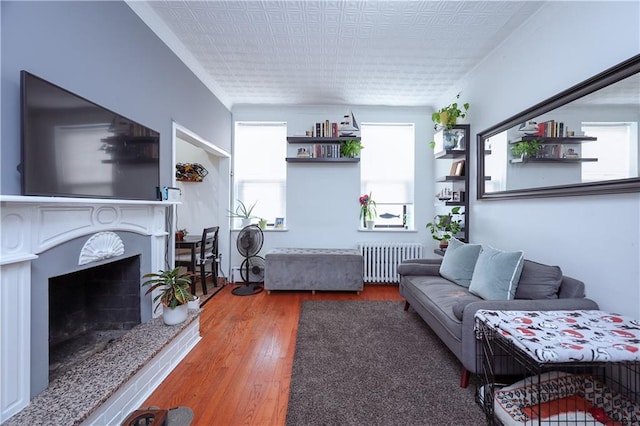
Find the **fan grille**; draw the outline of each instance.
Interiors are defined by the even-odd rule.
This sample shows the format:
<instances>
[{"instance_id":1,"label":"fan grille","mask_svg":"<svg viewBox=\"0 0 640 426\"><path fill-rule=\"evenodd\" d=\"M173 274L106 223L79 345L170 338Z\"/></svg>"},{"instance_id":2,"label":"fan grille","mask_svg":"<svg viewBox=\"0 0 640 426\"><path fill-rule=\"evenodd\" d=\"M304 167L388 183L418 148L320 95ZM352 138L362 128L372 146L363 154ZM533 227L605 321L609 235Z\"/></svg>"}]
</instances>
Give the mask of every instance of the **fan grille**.
<instances>
[{"instance_id":1,"label":"fan grille","mask_svg":"<svg viewBox=\"0 0 640 426\"><path fill-rule=\"evenodd\" d=\"M242 264L240 270L240 275L244 282L249 283L259 283L264 282L264 275L265 261L263 257L257 256L253 256L245 259Z\"/></svg>"},{"instance_id":2,"label":"fan grille","mask_svg":"<svg viewBox=\"0 0 640 426\"><path fill-rule=\"evenodd\" d=\"M249 257L256 256L262 248L263 242L263 231L256 225L249 225L241 230L237 239L237 248L239 253L244 257Z\"/></svg>"}]
</instances>

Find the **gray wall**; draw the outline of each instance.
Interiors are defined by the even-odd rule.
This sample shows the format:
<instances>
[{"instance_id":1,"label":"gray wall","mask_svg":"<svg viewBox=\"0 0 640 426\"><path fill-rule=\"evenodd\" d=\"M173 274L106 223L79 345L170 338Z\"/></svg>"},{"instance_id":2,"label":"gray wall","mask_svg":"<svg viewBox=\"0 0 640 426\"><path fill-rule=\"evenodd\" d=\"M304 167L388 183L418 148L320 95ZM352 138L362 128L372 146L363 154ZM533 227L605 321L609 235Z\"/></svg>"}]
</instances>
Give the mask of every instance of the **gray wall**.
<instances>
[{"instance_id":1,"label":"gray wall","mask_svg":"<svg viewBox=\"0 0 640 426\"><path fill-rule=\"evenodd\" d=\"M437 245L424 226L434 216L434 183L431 177L434 165L433 152L426 142L432 137L431 109L427 107L379 107L353 106L352 111L358 123L382 122L387 123L415 123L415 203L414 216L415 230L387 230L376 232L362 232L358 199L362 195L360 191L360 164L321 164L287 163L286 213L285 218L286 232L266 232L262 255L274 247L306 247L357 248L358 242L419 242L425 246L425 253L433 255L432 249ZM274 121L287 122L287 136L302 134L316 122L324 120L339 121L349 109L343 106L307 106L240 105L232 107L233 121ZM242 259L234 245L237 234L232 232L231 266L240 267ZM362 155L366 155L366 142L365 147Z\"/></svg>"},{"instance_id":2,"label":"gray wall","mask_svg":"<svg viewBox=\"0 0 640 426\"><path fill-rule=\"evenodd\" d=\"M475 201L475 180L472 186L471 219L472 241L485 243L504 250L523 250L528 259L559 265L566 274L586 282L587 295L597 301L602 309L640 318L640 194L599 195L521 200ZM472 133L477 133L640 52L640 2L548 2L469 75L466 83L452 89L455 94L461 90L471 105ZM472 152L472 176L476 173L474 148Z\"/></svg>"},{"instance_id":3,"label":"gray wall","mask_svg":"<svg viewBox=\"0 0 640 426\"><path fill-rule=\"evenodd\" d=\"M171 162L172 120L230 152L231 144L231 114L218 100L157 37L123 1L61 2L23 2L1 1L1 10L1 146L1 193L7 195L20 194L20 177L16 167L20 161L20 70L26 70L135 121L159 131L161 135L161 184L171 186L173 171Z\"/></svg>"}]
</instances>

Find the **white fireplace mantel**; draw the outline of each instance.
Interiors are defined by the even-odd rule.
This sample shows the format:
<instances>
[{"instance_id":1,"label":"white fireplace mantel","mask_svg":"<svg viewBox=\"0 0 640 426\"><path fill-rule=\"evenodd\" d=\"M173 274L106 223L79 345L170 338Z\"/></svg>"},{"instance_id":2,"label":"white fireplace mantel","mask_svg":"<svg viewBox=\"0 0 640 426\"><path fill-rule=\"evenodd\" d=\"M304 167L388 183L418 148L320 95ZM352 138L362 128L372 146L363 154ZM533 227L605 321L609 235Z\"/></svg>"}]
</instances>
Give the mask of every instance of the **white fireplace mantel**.
<instances>
[{"instance_id":1,"label":"white fireplace mantel","mask_svg":"<svg viewBox=\"0 0 640 426\"><path fill-rule=\"evenodd\" d=\"M166 208L175 205L171 202L75 198L17 196L0 195L0 322L2 329L0 340L0 385L2 389L0 400L0 423L25 407L30 402L30 370L31 286L31 263L48 250L73 239L109 231L123 231L132 232L151 238L151 270L143 273L161 270L164 264L166 241L168 237L166 226Z\"/></svg>"}]
</instances>

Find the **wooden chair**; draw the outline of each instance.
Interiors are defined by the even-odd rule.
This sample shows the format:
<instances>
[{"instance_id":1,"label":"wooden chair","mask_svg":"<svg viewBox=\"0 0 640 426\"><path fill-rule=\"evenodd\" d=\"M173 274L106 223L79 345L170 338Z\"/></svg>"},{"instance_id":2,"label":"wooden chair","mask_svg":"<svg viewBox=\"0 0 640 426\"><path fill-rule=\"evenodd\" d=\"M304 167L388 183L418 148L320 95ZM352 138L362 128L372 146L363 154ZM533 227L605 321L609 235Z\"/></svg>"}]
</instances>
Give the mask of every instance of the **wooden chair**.
<instances>
[{"instance_id":1,"label":"wooden chair","mask_svg":"<svg viewBox=\"0 0 640 426\"><path fill-rule=\"evenodd\" d=\"M198 272L200 276L203 294L207 294L207 287L206 283L207 275L212 274L214 286L217 287L218 267L218 259L219 255L218 248L218 238L219 226L204 228L200 245L200 252L193 258L190 252L184 253L176 253L175 260L175 266L185 266L191 275L192 284L191 289L193 294L195 294L195 283ZM211 265L210 271L207 273L207 265Z\"/></svg>"}]
</instances>

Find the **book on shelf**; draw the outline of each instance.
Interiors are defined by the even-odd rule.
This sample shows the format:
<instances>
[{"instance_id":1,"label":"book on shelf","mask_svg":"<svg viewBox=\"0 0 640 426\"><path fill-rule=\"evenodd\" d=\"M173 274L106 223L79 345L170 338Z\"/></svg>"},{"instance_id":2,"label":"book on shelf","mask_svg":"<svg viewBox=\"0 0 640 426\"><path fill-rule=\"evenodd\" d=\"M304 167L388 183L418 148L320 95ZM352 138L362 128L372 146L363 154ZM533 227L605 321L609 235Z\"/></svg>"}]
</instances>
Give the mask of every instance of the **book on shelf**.
<instances>
[{"instance_id":1,"label":"book on shelf","mask_svg":"<svg viewBox=\"0 0 640 426\"><path fill-rule=\"evenodd\" d=\"M563 122L558 122L554 120L548 120L537 124L539 130L532 136L551 137L564 137L565 133L565 128Z\"/></svg>"},{"instance_id":2,"label":"book on shelf","mask_svg":"<svg viewBox=\"0 0 640 426\"><path fill-rule=\"evenodd\" d=\"M313 137L339 137L338 126L338 122L330 122L329 120L325 120L321 122L316 122L313 129Z\"/></svg>"},{"instance_id":3,"label":"book on shelf","mask_svg":"<svg viewBox=\"0 0 640 426\"><path fill-rule=\"evenodd\" d=\"M545 158L556 159L562 157L562 149L561 145L557 144L551 145L542 145L540 150L537 155L538 158Z\"/></svg>"},{"instance_id":4,"label":"book on shelf","mask_svg":"<svg viewBox=\"0 0 640 426\"><path fill-rule=\"evenodd\" d=\"M340 158L340 148L338 144L314 144L311 149L311 151L313 158Z\"/></svg>"}]
</instances>

